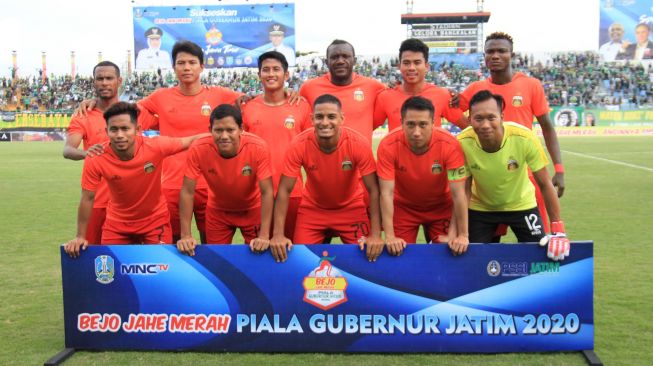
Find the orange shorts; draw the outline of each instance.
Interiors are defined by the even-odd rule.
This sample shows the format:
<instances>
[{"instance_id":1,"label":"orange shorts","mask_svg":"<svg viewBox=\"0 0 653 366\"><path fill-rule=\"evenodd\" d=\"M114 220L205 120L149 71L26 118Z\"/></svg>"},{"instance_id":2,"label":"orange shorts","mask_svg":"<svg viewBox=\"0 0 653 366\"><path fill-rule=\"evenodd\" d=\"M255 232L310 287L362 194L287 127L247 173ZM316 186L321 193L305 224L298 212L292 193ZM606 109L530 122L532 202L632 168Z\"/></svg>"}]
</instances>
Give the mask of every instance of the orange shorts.
<instances>
[{"instance_id":1,"label":"orange shorts","mask_svg":"<svg viewBox=\"0 0 653 366\"><path fill-rule=\"evenodd\" d=\"M172 234L169 222L169 215L166 211L165 214L161 214L153 217L141 220L128 222L106 219L102 234L101 244L172 244Z\"/></svg>"},{"instance_id":2,"label":"orange shorts","mask_svg":"<svg viewBox=\"0 0 653 366\"><path fill-rule=\"evenodd\" d=\"M366 208L362 201L344 208L331 210L323 209L307 204L300 204L297 215L297 223L295 228L294 243L301 244L321 244L326 236L339 236L343 243L352 244L357 244L359 239L363 236L368 236L370 232L370 223Z\"/></svg>"},{"instance_id":3,"label":"orange shorts","mask_svg":"<svg viewBox=\"0 0 653 366\"><path fill-rule=\"evenodd\" d=\"M424 211L418 210L401 205L395 204L394 206L393 225L396 237L403 239L408 243L415 243L418 235L420 225L423 225L425 229L425 234L427 241L438 242L438 235L447 235L448 233L452 212L451 208L442 210L436 210Z\"/></svg>"},{"instance_id":4,"label":"orange shorts","mask_svg":"<svg viewBox=\"0 0 653 366\"><path fill-rule=\"evenodd\" d=\"M101 243L103 227L106 217L106 207L98 208L93 207L91 215L87 224L86 235L86 240L91 244L99 244Z\"/></svg>"},{"instance_id":5,"label":"orange shorts","mask_svg":"<svg viewBox=\"0 0 653 366\"><path fill-rule=\"evenodd\" d=\"M170 225L172 229L173 236L177 237L180 236L179 198L181 189L161 189L166 199L168 210L170 214ZM197 190L196 188L193 203L193 210L197 227L201 233L205 233L205 221L206 207L208 199L208 188L201 188Z\"/></svg>"},{"instance_id":6,"label":"orange shorts","mask_svg":"<svg viewBox=\"0 0 653 366\"><path fill-rule=\"evenodd\" d=\"M235 233L236 229L240 229L244 239L244 243L248 245L250 241L257 237L259 232L261 220L261 208L257 207L252 209L240 211L227 211L211 208L207 208L206 213L206 236L208 244L231 244Z\"/></svg>"}]
</instances>

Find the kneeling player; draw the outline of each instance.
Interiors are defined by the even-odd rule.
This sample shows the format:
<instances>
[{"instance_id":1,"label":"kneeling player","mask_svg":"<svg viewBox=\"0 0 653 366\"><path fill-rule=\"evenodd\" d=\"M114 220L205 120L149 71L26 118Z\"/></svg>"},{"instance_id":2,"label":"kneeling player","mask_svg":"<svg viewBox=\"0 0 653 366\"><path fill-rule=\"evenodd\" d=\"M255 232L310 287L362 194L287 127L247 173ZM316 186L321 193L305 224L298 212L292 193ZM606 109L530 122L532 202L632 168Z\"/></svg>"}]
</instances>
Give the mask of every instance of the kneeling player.
<instances>
[{"instance_id":1,"label":"kneeling player","mask_svg":"<svg viewBox=\"0 0 653 366\"><path fill-rule=\"evenodd\" d=\"M223 104L214 109L210 117L211 136L200 139L189 149L184 180L180 195L180 218L181 238L177 243L178 250L192 256L197 243L191 234L191 221L196 182L203 175L209 187L206 228L207 244L231 244L236 228L240 229L245 240L254 252L261 252L269 248L269 234L273 205L273 189L267 144L260 137L243 131L241 113L234 105Z\"/></svg>"},{"instance_id":2,"label":"kneeling player","mask_svg":"<svg viewBox=\"0 0 653 366\"><path fill-rule=\"evenodd\" d=\"M383 242L380 237L379 195L375 164L370 145L365 137L353 130L342 126L344 120L340 101L328 93L317 98L314 103L313 122L314 127L299 134L290 145L286 154L284 166L275 203L274 222L274 235L271 242L271 252L278 261L284 261L287 257L286 248L292 247L292 242L285 236L283 231L290 194L302 167L306 170L307 181L298 213L294 241L303 244L320 244L326 235L340 236L344 243L359 243L363 247L367 242L367 258L373 262L383 250ZM364 201L360 176L370 196L369 219Z\"/></svg>"},{"instance_id":3,"label":"kneeling player","mask_svg":"<svg viewBox=\"0 0 653 366\"><path fill-rule=\"evenodd\" d=\"M469 243L467 227L467 199L465 195L465 164L462 150L456 138L444 129L434 126L435 109L430 100L418 96L407 99L401 107L401 129L392 130L380 143L377 154L378 162L378 175L380 179L382 221L386 237L386 244L389 254L401 255L407 243L415 243L420 225L425 225L427 238L434 242L446 240L454 254L461 254L465 252Z\"/></svg>"},{"instance_id":4,"label":"kneeling player","mask_svg":"<svg viewBox=\"0 0 653 366\"><path fill-rule=\"evenodd\" d=\"M536 181L542 191L554 235L549 240L548 257L555 260L561 260L569 255L569 242L565 235L564 225L560 218L560 208L557 195L546 168L548 161L539 140L528 128L512 122L503 122L504 99L484 89L475 94L470 101L470 119L471 125L458 136L465 155L467 172L471 175L467 182L467 192L471 197L469 212L469 222L470 242L490 243L498 225L503 224L510 226L520 242L538 242L545 243L549 238L544 239L544 232L534 196L534 188L528 177L528 167L532 170Z\"/></svg>"},{"instance_id":5,"label":"kneeling player","mask_svg":"<svg viewBox=\"0 0 653 366\"><path fill-rule=\"evenodd\" d=\"M163 159L188 148L193 140L206 134L196 135L183 138L160 137L151 139L143 138L137 125L138 109L135 105L119 101L104 112L109 140L103 144L105 154L85 160L82 176L82 193L78 213L76 238L65 244L65 251L73 257L78 257L80 249L85 249L89 243L85 239L87 224L92 208L96 190L102 179L107 182L110 194L110 200L101 239L101 244L157 244L170 243L172 239L169 217L165 199L161 192L161 167Z\"/></svg>"}]
</instances>

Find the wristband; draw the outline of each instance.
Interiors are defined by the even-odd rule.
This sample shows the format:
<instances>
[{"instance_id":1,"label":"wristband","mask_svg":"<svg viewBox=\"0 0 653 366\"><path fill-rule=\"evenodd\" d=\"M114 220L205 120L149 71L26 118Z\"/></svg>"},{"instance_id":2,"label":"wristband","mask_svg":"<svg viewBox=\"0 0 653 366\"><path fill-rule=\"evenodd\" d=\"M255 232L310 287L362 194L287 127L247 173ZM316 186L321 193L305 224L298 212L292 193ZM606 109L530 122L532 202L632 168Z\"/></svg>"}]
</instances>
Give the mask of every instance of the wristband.
<instances>
[{"instance_id":1,"label":"wristband","mask_svg":"<svg viewBox=\"0 0 653 366\"><path fill-rule=\"evenodd\" d=\"M555 173L559 173L563 174L564 172L564 166L561 164L554 164L554 169Z\"/></svg>"},{"instance_id":2,"label":"wristband","mask_svg":"<svg viewBox=\"0 0 653 366\"><path fill-rule=\"evenodd\" d=\"M551 222L551 228L553 233L565 233L565 231L564 222L562 221Z\"/></svg>"}]
</instances>

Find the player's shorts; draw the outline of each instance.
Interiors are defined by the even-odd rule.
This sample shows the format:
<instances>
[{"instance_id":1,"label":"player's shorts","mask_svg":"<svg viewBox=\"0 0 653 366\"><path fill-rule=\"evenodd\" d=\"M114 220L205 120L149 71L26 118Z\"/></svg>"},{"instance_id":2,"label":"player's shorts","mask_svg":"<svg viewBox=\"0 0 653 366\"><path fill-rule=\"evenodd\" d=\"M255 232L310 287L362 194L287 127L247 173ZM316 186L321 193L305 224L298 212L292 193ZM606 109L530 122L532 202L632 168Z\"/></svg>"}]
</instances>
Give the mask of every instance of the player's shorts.
<instances>
[{"instance_id":1,"label":"player's shorts","mask_svg":"<svg viewBox=\"0 0 653 366\"><path fill-rule=\"evenodd\" d=\"M294 234L296 225L297 215L298 209L301 202L301 197L290 197L289 199L287 211L284 228L284 235L288 238L294 243ZM270 234L272 236L274 232L274 218L271 223Z\"/></svg>"},{"instance_id":2,"label":"player's shorts","mask_svg":"<svg viewBox=\"0 0 653 366\"><path fill-rule=\"evenodd\" d=\"M533 185L535 189L535 194L536 202L543 227L545 233L550 231L550 227L546 210L546 205L540 188L530 170L529 171L529 178ZM495 234L495 238L492 240L497 242L500 240L500 236L506 236L507 232L508 225L499 225Z\"/></svg>"},{"instance_id":3,"label":"player's shorts","mask_svg":"<svg viewBox=\"0 0 653 366\"><path fill-rule=\"evenodd\" d=\"M518 211L487 212L483 211L469 210L469 239L470 243L487 243L492 242L494 236L497 228L500 224L504 224L510 227L517 237L518 242L538 242L545 234L537 207L528 210Z\"/></svg>"},{"instance_id":4,"label":"player's shorts","mask_svg":"<svg viewBox=\"0 0 653 366\"><path fill-rule=\"evenodd\" d=\"M140 220L127 222L123 221L118 221L107 218L104 225L101 242L103 244L172 244L172 233L169 221L169 215L166 211L164 214Z\"/></svg>"},{"instance_id":5,"label":"player's shorts","mask_svg":"<svg viewBox=\"0 0 653 366\"><path fill-rule=\"evenodd\" d=\"M180 226L179 205L180 189L167 189L163 188L162 191L166 199L168 209L170 213L170 225L172 229L173 236L178 237L180 236ZM208 188L196 188L193 203L193 210L197 227L200 233L205 233L205 225L206 206L208 199Z\"/></svg>"},{"instance_id":6,"label":"player's shorts","mask_svg":"<svg viewBox=\"0 0 653 366\"><path fill-rule=\"evenodd\" d=\"M89 244L99 244L101 243L103 227L106 217L106 207L97 208L93 207L91 215L87 224L86 235L86 239Z\"/></svg>"},{"instance_id":7,"label":"player's shorts","mask_svg":"<svg viewBox=\"0 0 653 366\"><path fill-rule=\"evenodd\" d=\"M297 221L294 238L294 243L301 244L321 244L326 236L339 236L343 243L352 244L358 244L358 240L363 236L369 236L370 230L370 223L366 209L361 198L359 202L340 209L335 209L329 210L302 203L299 207L297 215Z\"/></svg>"},{"instance_id":8,"label":"player's shorts","mask_svg":"<svg viewBox=\"0 0 653 366\"><path fill-rule=\"evenodd\" d=\"M207 208L206 213L206 232L207 244L231 244L235 233L236 229L240 229L244 239L244 243L249 245L250 241L256 238L259 232L261 220L261 206L247 210L239 211L227 211L211 208Z\"/></svg>"},{"instance_id":9,"label":"player's shorts","mask_svg":"<svg viewBox=\"0 0 653 366\"><path fill-rule=\"evenodd\" d=\"M403 205L395 204L394 207L393 224L395 236L404 240L408 243L416 243L420 225L425 226L425 234L432 242L438 242L438 236L448 234L452 212L450 205L448 210L436 210L422 211L407 207Z\"/></svg>"}]
</instances>

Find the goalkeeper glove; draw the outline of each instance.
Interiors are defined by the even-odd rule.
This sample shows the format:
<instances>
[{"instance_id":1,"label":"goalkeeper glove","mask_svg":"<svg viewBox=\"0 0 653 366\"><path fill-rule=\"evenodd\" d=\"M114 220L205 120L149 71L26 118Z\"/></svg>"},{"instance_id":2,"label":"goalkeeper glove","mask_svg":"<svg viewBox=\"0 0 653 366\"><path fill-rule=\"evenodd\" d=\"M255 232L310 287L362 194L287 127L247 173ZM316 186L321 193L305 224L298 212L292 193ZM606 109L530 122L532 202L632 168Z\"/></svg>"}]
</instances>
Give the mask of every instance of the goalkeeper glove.
<instances>
[{"instance_id":1,"label":"goalkeeper glove","mask_svg":"<svg viewBox=\"0 0 653 366\"><path fill-rule=\"evenodd\" d=\"M540 246L544 246L548 244L547 253L548 258L555 261L564 260L565 257L569 256L570 250L570 242L565 233L564 223L561 220L556 222L552 222L552 234L547 235L540 240Z\"/></svg>"}]
</instances>

